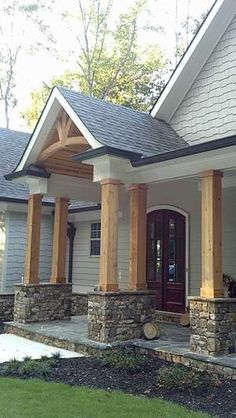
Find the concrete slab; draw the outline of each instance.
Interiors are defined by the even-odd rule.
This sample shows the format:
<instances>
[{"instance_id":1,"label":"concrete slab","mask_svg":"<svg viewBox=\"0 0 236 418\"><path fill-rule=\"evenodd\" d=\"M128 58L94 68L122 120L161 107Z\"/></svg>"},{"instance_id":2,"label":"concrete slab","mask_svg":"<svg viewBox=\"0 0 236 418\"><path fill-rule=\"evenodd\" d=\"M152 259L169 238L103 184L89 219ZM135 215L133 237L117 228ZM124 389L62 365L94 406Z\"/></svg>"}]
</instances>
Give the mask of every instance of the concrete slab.
<instances>
[{"instance_id":1,"label":"concrete slab","mask_svg":"<svg viewBox=\"0 0 236 418\"><path fill-rule=\"evenodd\" d=\"M23 357L29 356L33 359L38 359L43 355L50 356L54 353L60 352L61 357L64 358L80 357L85 355L82 354L50 346L45 344L32 341L25 338L10 334L0 334L0 363L8 361L14 358L21 361L25 358Z\"/></svg>"}]
</instances>

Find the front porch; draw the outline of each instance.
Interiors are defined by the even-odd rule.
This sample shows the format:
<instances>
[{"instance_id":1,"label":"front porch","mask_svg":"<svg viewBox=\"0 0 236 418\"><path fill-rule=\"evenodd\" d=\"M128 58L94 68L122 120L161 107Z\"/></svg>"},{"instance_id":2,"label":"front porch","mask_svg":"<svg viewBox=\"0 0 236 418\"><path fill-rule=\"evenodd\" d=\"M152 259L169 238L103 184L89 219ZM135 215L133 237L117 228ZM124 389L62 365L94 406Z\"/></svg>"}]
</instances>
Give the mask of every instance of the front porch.
<instances>
[{"instance_id":1,"label":"front porch","mask_svg":"<svg viewBox=\"0 0 236 418\"><path fill-rule=\"evenodd\" d=\"M71 321L60 321L26 324L21 324L14 322L5 323L5 332L28 338L34 341L41 342L60 348L81 353L100 356L106 349L115 348L126 345L133 348L138 352L143 354L147 353L164 360L194 368L200 370L208 370L226 378L236 380L236 353L215 357L194 353L190 349L190 329L182 327L177 325L158 322L160 329L160 338L150 341L146 341L142 339L136 339L125 341L119 341L111 343L102 343L93 341L88 338L88 320L86 316L71 317Z\"/></svg>"},{"instance_id":2,"label":"front porch","mask_svg":"<svg viewBox=\"0 0 236 418\"><path fill-rule=\"evenodd\" d=\"M27 182L29 186L27 233L27 243L23 283L17 287L15 298L15 322L30 327L27 323L53 320L52 329L58 320L70 319L71 285L67 283L66 268L68 206L70 200L101 203L101 235L97 290L88 294L88 338L96 343L107 344L141 338L143 325L147 322L155 320L155 308L184 312L189 309L191 326L190 347L193 352L202 356L222 356L236 352L236 299L229 299L224 291L223 274L223 264L236 272L235 255L232 250L236 234L234 194L225 192L222 180L224 176L230 187L235 186L235 158L227 147L226 151L210 150L202 159L197 155L170 157L170 161L158 161L141 158L141 154L105 146L95 146L87 132L74 116L61 109L50 119L51 129L43 137L41 132L32 139L32 147L26 151L17 170L7 178L14 181ZM41 284L39 274L41 214L43 197L55 198L54 226L51 274L48 284ZM160 207L173 209L159 217L151 218L154 232L147 233L147 219L152 212L158 211ZM227 249L231 252L225 256L222 249L223 232ZM122 218L125 238L122 242L119 226ZM169 240L163 245L166 234L162 232L165 225ZM223 218L223 205L226 210L226 218ZM120 278L124 271L125 276L122 284ZM173 216L174 211L182 216ZM223 193L226 198L223 203ZM158 226L158 219L162 219Z\"/></svg>"}]
</instances>

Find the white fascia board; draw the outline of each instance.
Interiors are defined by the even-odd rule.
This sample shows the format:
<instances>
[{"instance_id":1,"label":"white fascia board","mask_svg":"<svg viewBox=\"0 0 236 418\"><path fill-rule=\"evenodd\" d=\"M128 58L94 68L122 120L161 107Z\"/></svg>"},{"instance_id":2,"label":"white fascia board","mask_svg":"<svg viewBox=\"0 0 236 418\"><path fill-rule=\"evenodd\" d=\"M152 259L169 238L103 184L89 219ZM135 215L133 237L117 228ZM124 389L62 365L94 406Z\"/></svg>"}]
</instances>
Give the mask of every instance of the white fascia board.
<instances>
[{"instance_id":1,"label":"white fascia board","mask_svg":"<svg viewBox=\"0 0 236 418\"><path fill-rule=\"evenodd\" d=\"M213 170L236 170L236 146L232 146L224 149L214 150L202 153L161 162L148 165L136 168L133 167L127 175L127 179L129 183L145 183L149 184L157 182L162 182L198 176L202 171Z\"/></svg>"},{"instance_id":2,"label":"white fascia board","mask_svg":"<svg viewBox=\"0 0 236 418\"><path fill-rule=\"evenodd\" d=\"M20 162L17 167L15 171L21 171L27 166L36 162L38 156L44 147L47 139L47 136L55 121L61 108L63 108L68 115L72 120L78 128L89 144L93 148L98 148L102 146L93 136L78 116L71 107L57 88L55 87L41 115L38 123L33 133L25 151Z\"/></svg>"},{"instance_id":3,"label":"white fascia board","mask_svg":"<svg viewBox=\"0 0 236 418\"><path fill-rule=\"evenodd\" d=\"M27 213L28 209L28 204L26 203L20 203L10 202L6 202L6 211L9 212ZM54 210L53 206L48 206L42 205L42 214L45 215L51 215L52 211Z\"/></svg>"},{"instance_id":4,"label":"white fascia board","mask_svg":"<svg viewBox=\"0 0 236 418\"><path fill-rule=\"evenodd\" d=\"M89 211L89 208L88 211L79 212L70 214L68 215L69 221L77 223L77 222L96 221L100 221L101 217L101 212L102 211L98 210Z\"/></svg>"},{"instance_id":5,"label":"white fascia board","mask_svg":"<svg viewBox=\"0 0 236 418\"><path fill-rule=\"evenodd\" d=\"M236 14L236 0L218 0L213 7L211 11L186 52L173 74L154 107L151 112L151 116L159 118L169 122L188 91L206 62L221 37Z\"/></svg>"}]
</instances>

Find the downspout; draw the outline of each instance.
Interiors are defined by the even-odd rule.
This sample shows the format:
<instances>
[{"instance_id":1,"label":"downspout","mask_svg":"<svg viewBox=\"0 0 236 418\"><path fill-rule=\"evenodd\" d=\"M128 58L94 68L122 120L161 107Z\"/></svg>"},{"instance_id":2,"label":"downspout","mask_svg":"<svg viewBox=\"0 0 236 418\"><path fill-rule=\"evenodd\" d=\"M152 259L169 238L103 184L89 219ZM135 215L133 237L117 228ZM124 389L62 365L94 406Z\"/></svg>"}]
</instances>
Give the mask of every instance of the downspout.
<instances>
[{"instance_id":1,"label":"downspout","mask_svg":"<svg viewBox=\"0 0 236 418\"><path fill-rule=\"evenodd\" d=\"M67 224L67 236L69 240L69 249L68 272L68 283L72 283L73 271L73 260L74 244L74 240L76 232L76 228L73 223L68 221Z\"/></svg>"}]
</instances>

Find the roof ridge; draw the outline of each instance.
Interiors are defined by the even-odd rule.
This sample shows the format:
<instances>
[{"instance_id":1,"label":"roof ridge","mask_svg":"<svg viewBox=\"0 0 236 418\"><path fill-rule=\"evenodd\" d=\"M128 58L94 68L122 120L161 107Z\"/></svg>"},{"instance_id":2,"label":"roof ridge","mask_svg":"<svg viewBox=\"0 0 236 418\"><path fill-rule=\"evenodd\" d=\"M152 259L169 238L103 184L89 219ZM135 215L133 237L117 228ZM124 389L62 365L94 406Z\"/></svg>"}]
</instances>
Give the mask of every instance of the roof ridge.
<instances>
[{"instance_id":1,"label":"roof ridge","mask_svg":"<svg viewBox=\"0 0 236 418\"><path fill-rule=\"evenodd\" d=\"M97 96L91 96L76 90L67 88L68 87L60 86L54 86L54 88L57 88L60 92L60 90L64 90L68 92L76 94L92 100L100 102L105 103L112 106L122 108L131 112L139 113L140 114L150 116L152 117L149 112L146 112L138 110L135 109L124 105L114 103L108 100L96 97Z\"/></svg>"}]
</instances>

